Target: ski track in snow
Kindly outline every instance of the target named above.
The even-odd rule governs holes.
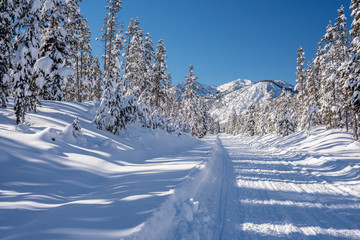
[[[336,171],[337,164],[327,166],[316,161],[308,162],[311,157],[307,154],[277,149],[254,142],[250,144],[250,138],[223,135],[221,139],[232,163],[235,177],[234,181],[236,185],[233,196],[228,199],[226,209],[232,213],[225,223],[225,230],[220,239],[360,239],[360,184],[358,172],[356,178],[338,174],[344,171]],[[350,158],[351,164],[357,168],[353,157]]]

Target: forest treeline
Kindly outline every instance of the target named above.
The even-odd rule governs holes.
[[[353,20],[349,31],[343,5],[338,11],[338,16],[333,23],[330,21],[325,34],[319,42],[316,57],[311,61],[306,62],[304,51],[300,45],[297,56],[296,86],[293,93],[284,89],[279,97],[274,98],[272,92],[266,92],[261,101],[251,103],[244,112],[237,112],[233,110],[225,129],[226,133],[254,135],[262,135],[270,133],[285,136],[298,131],[308,131],[312,127],[323,124],[328,129],[345,129],[353,132],[355,139],[359,139],[360,87],[360,0],[352,0],[350,7]]]
[[[105,129],[115,134],[119,134],[129,124],[137,123],[144,127],[153,128],[161,128],[169,132],[185,132],[197,137],[203,137],[208,130],[210,120],[202,99],[196,95],[197,81],[192,65],[190,66],[189,73],[185,80],[187,89],[182,93],[176,93],[171,88],[171,76],[167,68],[164,40],[159,40],[155,47],[149,33],[144,34],[138,18],[132,19],[125,30],[117,16],[122,7],[122,0],[107,0],[106,13],[103,23],[102,34],[98,39],[104,46],[103,65],[97,56],[93,56],[90,43],[91,31],[87,20],[80,11],[79,0],[5,0],[0,3],[0,106],[6,108],[9,96],[14,96],[14,109],[17,124],[24,124],[26,113],[36,110],[42,100],[77,101],[99,100],[100,102],[94,122],[99,129]]]
[[[14,109],[17,125],[26,123],[25,117],[28,112],[36,111],[42,100],[71,101],[98,101],[98,108],[94,121],[97,127],[118,134],[130,124],[137,124],[149,128],[161,128],[169,132],[181,133],[185,132],[197,137],[203,137],[208,132],[217,133],[220,129],[219,123],[212,120],[208,113],[207,101],[197,94],[197,79],[192,64],[185,79],[185,91],[181,92],[172,87],[172,79],[167,67],[165,43],[161,38],[155,45],[149,32],[144,34],[138,18],[132,19],[126,28],[122,25],[117,16],[122,9],[122,0],[107,0],[106,13],[103,21],[102,34],[98,39],[102,43],[104,51],[101,62],[97,56],[93,56],[90,41],[92,33],[86,18],[82,15],[78,0],[2,0],[0,7],[0,107],[5,108],[11,96],[14,100]],[[232,111],[225,127],[225,132],[233,134],[264,135],[270,133],[285,136],[300,130],[309,130],[312,126],[325,125],[327,129],[342,128],[353,132],[355,138],[359,139],[360,86],[360,0],[352,0],[350,7],[353,20],[349,30],[346,25],[347,19],[344,13],[344,7],[339,8],[334,24],[330,22],[323,37],[319,42],[316,57],[306,63],[304,50],[299,46],[297,58],[296,86],[293,93],[284,89],[279,97],[275,98],[273,92],[265,92],[263,98],[257,102],[253,102],[242,112]]]

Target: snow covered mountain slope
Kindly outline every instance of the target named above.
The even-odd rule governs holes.
[[[198,96],[202,96],[202,97],[219,93],[219,91],[217,88],[217,86],[211,85],[209,85],[198,83],[198,90],[197,92]],[[179,92],[181,93],[185,91],[185,84],[183,83],[179,83],[172,87],[173,91],[175,92]]]
[[[233,109],[239,114],[252,102],[256,102],[262,99],[265,93],[271,91],[274,93],[274,97],[278,97],[280,95],[283,88],[289,91],[293,92],[293,86],[281,80],[265,80],[258,82],[253,82],[247,79],[237,79],[237,80],[218,86],[202,84],[198,83],[199,90],[197,92],[198,96],[204,97],[207,101],[210,115],[217,121],[223,124],[227,121]],[[185,84],[177,84],[172,89],[173,91],[182,93],[185,89]]]
[[[245,86],[251,85],[253,82],[251,80],[243,79],[237,79],[237,80],[221,85],[217,87],[217,90],[222,93],[230,92],[236,90]]]
[[[248,80],[243,84],[237,84],[239,80],[223,85],[217,88],[222,90],[219,94],[213,95],[207,97],[210,108],[209,109],[210,113],[213,118],[221,123],[223,123],[227,121],[233,109],[239,114],[252,102],[257,102],[263,98],[266,92],[272,91],[274,93],[274,97],[278,97],[281,93],[282,89],[284,88],[289,91],[293,91],[292,86],[286,83],[279,80],[274,81],[270,80],[266,80],[254,83]]]
[[[139,230],[144,222],[176,188],[181,183],[191,174],[196,172],[207,159],[210,148],[207,143],[184,135],[179,137],[163,132],[133,127],[120,136],[96,129],[92,122],[95,112],[94,103],[84,103],[45,101],[37,113],[27,115],[30,126],[16,126],[12,106],[0,111],[0,239],[119,239]],[[71,124],[76,117],[80,117],[80,123],[82,127],[83,137],[75,138],[71,131]]]

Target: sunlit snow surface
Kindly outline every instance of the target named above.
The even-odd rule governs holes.
[[[350,134],[336,130],[325,131],[322,127],[313,128],[309,137],[304,133],[298,133],[282,139],[276,136],[252,137],[222,135],[218,137],[210,136],[200,141],[185,135],[178,137],[163,132],[144,129],[134,126],[119,136],[95,128],[92,122],[96,107],[94,103],[44,102],[38,113],[27,115],[29,125],[16,126],[12,106],[0,111],[0,239],[360,239],[360,144],[352,139]],[[72,136],[69,125],[76,117],[80,118],[84,138],[77,139]]]
[[[333,130],[325,131],[321,127],[313,128],[309,137],[302,133],[297,133],[289,137],[281,138],[272,136],[260,137],[237,137],[225,135],[221,137],[223,144],[228,152],[234,171],[234,177],[235,185],[233,199],[229,198],[227,202],[227,222],[224,228],[224,239],[360,239],[360,144],[354,141],[348,133]]]
[[[206,160],[210,149],[208,144],[187,136],[173,136],[161,131],[153,131],[135,127],[119,136],[95,128],[92,122],[95,112],[94,103],[52,102],[45,101],[37,113],[27,115],[29,125],[16,126],[12,105],[0,112],[0,239],[118,239],[138,231],[146,221],[167,197],[173,194],[175,188],[181,183]],[[69,130],[69,126],[76,117],[80,118],[84,139],[75,139]]]

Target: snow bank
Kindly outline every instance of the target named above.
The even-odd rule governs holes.
[[[319,126],[311,129],[309,133],[303,132],[298,132],[294,134],[282,138],[274,135],[267,135],[263,137],[256,137],[248,140],[253,144],[261,144],[265,146],[272,147],[285,150],[309,153],[335,153],[341,151],[345,149],[349,150],[356,151],[360,150],[359,145],[353,138],[351,134],[345,131],[332,129],[333,130],[325,130],[323,126]]]
[[[161,206],[150,219],[145,222],[141,230],[136,234],[128,238],[131,239],[213,239],[215,234],[214,229],[217,229],[216,224],[217,215],[219,214],[220,203],[219,199],[221,190],[220,183],[223,176],[223,162],[226,158],[226,153],[222,146],[220,139],[217,138],[212,148],[211,155],[208,161],[200,163],[197,168],[181,186],[174,190],[174,192]]]
[[[354,140],[351,133],[346,132],[342,130],[325,130],[323,126],[319,126],[311,129],[309,135],[305,132],[298,132],[286,137],[280,137],[272,135],[268,135],[263,137],[241,137],[242,141],[246,141],[246,144],[249,144],[257,148],[266,149],[281,156],[286,156],[295,160],[286,162],[293,166],[295,170],[300,170],[302,174],[310,176],[325,183],[332,183],[342,189],[345,195],[350,195],[360,197],[360,166],[360,143]]]
[[[120,239],[140,230],[142,225],[184,179],[198,167],[211,149],[207,142],[198,140],[186,135],[178,136],[169,134],[164,131],[145,129],[133,126],[119,136],[96,128],[93,122],[95,102],[82,103],[70,102],[44,101],[38,111],[27,115],[28,125],[16,125],[11,98],[8,108],[0,110],[0,213],[0,238],[9,239]],[[197,208],[196,198],[192,202],[189,198],[184,204],[186,221],[191,221],[191,217],[201,212],[201,207]],[[73,120],[80,115],[81,131],[74,134]]]

